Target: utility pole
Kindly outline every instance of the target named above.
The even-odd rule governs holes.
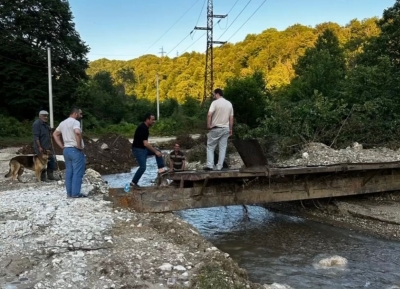
[[[54,128],[53,108],[53,104],[52,85],[52,75],[51,56],[51,49],[49,45],[47,49],[48,57],[48,77],[49,95],[49,101],[50,119],[50,127],[53,128]]]
[[[204,89],[203,104],[206,99],[212,95],[214,87],[214,76],[213,72],[214,68],[213,64],[214,62],[213,48],[213,44],[224,44],[227,42],[221,41],[213,41],[213,18],[224,18],[228,15],[213,15],[213,0],[208,0],[207,9],[207,27],[199,27],[195,26],[194,30],[207,30],[207,39],[206,62],[205,68],[204,85]]]
[[[159,107],[159,80],[158,71],[157,73],[156,78],[156,82],[157,98],[157,119],[158,121],[160,116]],[[161,58],[160,63],[161,64],[163,56],[164,56],[165,50],[164,52],[163,47],[161,47],[161,49],[159,53],[161,54]]]

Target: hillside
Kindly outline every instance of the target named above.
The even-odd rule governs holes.
[[[356,19],[350,21],[347,25],[343,26],[330,22],[320,24],[315,27],[309,27],[299,24],[295,24],[282,31],[270,28],[259,34],[250,34],[241,42],[234,44],[229,43],[219,47],[215,47],[214,53],[215,57],[214,65],[215,87],[224,87],[227,79],[231,77],[252,75],[256,71],[263,71],[268,88],[279,87],[289,83],[295,75],[293,66],[299,57],[303,55],[306,49],[313,46],[317,38],[325,29],[329,28],[334,31],[341,45],[345,50],[347,61],[351,62],[355,55],[362,51],[362,47],[368,38],[379,34],[379,29],[376,24],[376,18],[369,18],[360,21]],[[205,54],[193,52],[183,54],[178,57],[171,58],[167,57],[161,58],[154,55],[146,55],[127,61],[102,59],[91,62],[87,73],[92,76],[101,71],[109,71],[117,84],[124,84],[127,94],[152,101],[156,100],[156,74],[158,69],[160,76],[160,99],[172,98],[182,103],[186,96],[201,98],[203,93]],[[123,80],[127,71],[133,72],[134,79],[128,83]]]

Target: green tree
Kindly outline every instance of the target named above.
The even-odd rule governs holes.
[[[233,78],[228,80],[224,92],[224,97],[232,103],[234,110],[235,118],[238,123],[246,124],[251,128],[257,127],[257,119],[263,116],[266,100],[269,95],[264,80],[262,72],[255,72],[253,75],[242,78]]]
[[[69,5],[66,0],[17,0],[13,1],[2,1],[0,5],[0,96],[1,94],[0,107],[6,108],[7,112],[20,119],[33,118],[41,108],[48,108],[47,46],[50,46],[52,51],[54,110],[56,116],[61,116],[64,109],[69,107],[77,99],[71,98],[80,81],[86,78],[87,59],[88,47],[83,43],[75,29]]]
[[[290,96],[292,100],[296,101],[313,96],[315,90],[330,98],[336,98],[339,93],[341,83],[344,79],[346,71],[345,59],[343,50],[340,46],[337,38],[331,30],[327,29],[319,36],[316,42],[315,47],[307,49],[304,56],[299,58],[298,62],[295,66],[295,71],[297,75],[292,82]]]

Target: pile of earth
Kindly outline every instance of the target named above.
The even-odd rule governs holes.
[[[113,174],[117,173],[130,172],[132,167],[137,166],[136,160],[133,158],[131,150],[131,142],[126,138],[117,134],[107,134],[95,141],[87,137],[84,137],[86,161],[86,169],[90,168],[102,174]],[[34,154],[33,144],[29,144],[22,147],[17,153],[20,154]],[[62,150],[54,143],[55,154],[62,155]],[[59,169],[63,169],[62,165]]]

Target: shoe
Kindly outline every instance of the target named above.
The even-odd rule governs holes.
[[[59,181],[60,179],[59,177],[55,176],[53,171],[49,170],[47,170],[47,179],[51,181]]]
[[[207,166],[203,168],[203,170],[207,171],[211,171],[214,169],[209,167],[207,167]]]
[[[169,171],[168,168],[164,167],[165,168],[158,169],[158,174],[163,174],[168,172]]]
[[[131,181],[130,186],[134,189],[136,189],[139,190],[143,188],[137,184],[136,184],[132,182]]]
[[[81,194],[80,194],[76,196],[72,196],[69,198],[85,198],[88,196]]]

